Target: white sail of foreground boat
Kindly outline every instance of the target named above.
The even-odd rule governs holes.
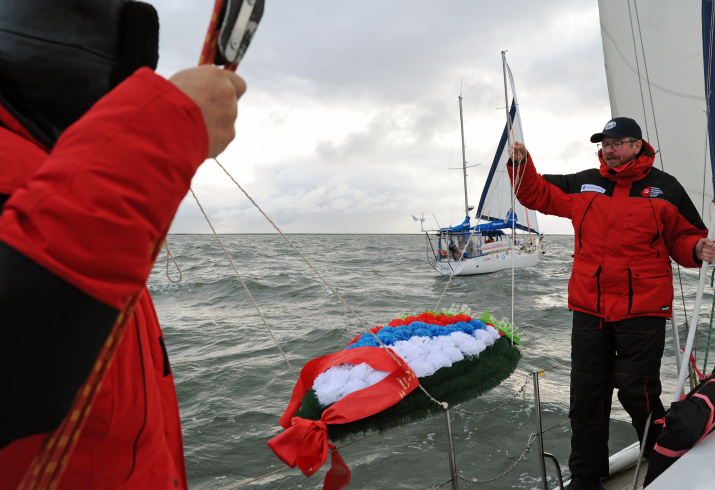
[[[468,203],[464,133],[462,121],[462,97],[459,95],[460,120],[462,143],[465,207],[465,218],[462,224],[425,232],[430,243],[428,260],[431,266],[441,275],[470,275],[488,273],[514,267],[519,268],[532,267],[538,264],[541,245],[536,213],[525,208],[515,199],[506,169],[509,145],[513,140],[524,141],[518,103],[516,96],[513,77],[502,52],[504,75],[505,97],[508,117],[477,208],[474,226],[468,213],[473,209]],[[512,96],[511,105],[508,98],[507,75]]]
[[[635,119],[643,129],[644,137],[657,151],[655,166],[676,177],[687,192],[713,236],[713,174],[715,125],[710,116],[712,93],[712,70],[715,64],[712,58],[714,13],[712,0],[677,2],[666,0],[652,0],[648,2],[599,0],[599,10],[605,66],[612,117],[626,116]],[[712,483],[711,463],[715,437],[711,433],[699,446],[688,452],[649,485],[649,489],[671,489],[685,484],[691,488],[709,488]],[[692,314],[690,317],[684,303],[679,309],[674,303],[673,332],[674,356],[678,366],[678,382],[673,394],[664,393],[664,397],[671,396],[673,401],[679,400],[682,393],[690,390],[683,386],[688,371],[687,367],[695,333],[698,329],[698,319],[707,264],[704,264]],[[690,325],[684,355],[680,356],[680,336],[676,327],[680,324]]]

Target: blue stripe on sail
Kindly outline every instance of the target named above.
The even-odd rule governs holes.
[[[713,95],[712,78],[715,73],[715,67],[711,43],[713,24],[713,0],[702,0],[702,7],[703,52],[704,60],[704,67],[705,87],[708,110],[708,133],[710,152],[710,160],[713,177],[715,175],[715,118],[711,117],[710,112],[714,106],[715,98],[715,93]],[[711,182],[711,183],[715,191],[715,182]]]
[[[492,164],[484,187],[482,191],[479,204],[477,210],[476,216],[481,217],[483,207],[494,175],[502,154],[506,146],[508,140],[509,124],[506,124],[502,135]],[[513,99],[510,111],[510,117],[512,124],[516,113],[516,107]]]

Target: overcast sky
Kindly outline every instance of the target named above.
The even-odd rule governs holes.
[[[600,130],[610,117],[596,0],[503,1],[453,0],[429,1],[417,0],[266,0],[265,14],[238,72],[247,81],[248,90],[239,103],[237,138],[218,159],[283,231],[294,233],[417,233],[421,228],[410,215],[425,216],[425,227],[445,226],[462,222],[464,201],[461,159],[458,96],[463,96],[467,165],[480,165],[468,170],[469,203],[476,205],[505,120],[501,54],[504,49],[516,83],[526,143],[541,173],[571,173],[596,165],[595,146],[589,142],[590,135]],[[158,9],[161,23],[159,72],[166,76],[197,63],[213,6],[213,0],[150,0]],[[213,161],[204,163],[191,185],[217,230],[224,233],[274,232],[272,227]],[[211,231],[190,194],[184,201],[171,228],[174,233],[207,233]],[[546,233],[573,233],[568,220],[539,215],[540,229]]]

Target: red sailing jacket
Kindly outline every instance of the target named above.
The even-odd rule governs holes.
[[[62,135],[50,152],[41,146],[0,106],[0,194],[10,195],[0,216],[0,241],[71,288],[115,312],[122,311],[132,297],[141,296],[61,482],[60,489],[164,489],[187,488],[179,414],[174,384],[156,314],[145,284],[162,240],[195,172],[208,153],[208,137],[200,109],[176,87],[148,69],[141,69],[108,94]],[[15,489],[47,434],[38,434],[16,440],[0,450],[0,489]],[[25,355],[32,357],[35,349],[45,349],[39,337]],[[23,329],[33,325],[4,325],[0,328]],[[3,404],[14,403],[4,397]]]
[[[518,199],[524,206],[544,213],[568,218],[572,221],[575,237],[574,261],[569,285],[568,304],[570,309],[587,313],[612,321],[641,316],[671,317],[673,296],[671,258],[684,267],[700,266],[694,254],[695,243],[707,235],[707,230],[683,188],[675,178],[653,167],[654,150],[646,141],[638,158],[620,167],[610,168],[601,161],[601,167],[567,175],[541,175],[537,173],[530,155],[526,163],[514,168],[508,166],[510,178],[514,181],[514,172],[521,176],[515,187]]]

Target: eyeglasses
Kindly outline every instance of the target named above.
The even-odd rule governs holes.
[[[621,149],[624,143],[633,143],[639,140],[628,140],[626,141],[616,141],[612,143],[597,144],[597,148],[600,150],[602,149],[607,150],[609,147],[615,151],[617,151]]]

